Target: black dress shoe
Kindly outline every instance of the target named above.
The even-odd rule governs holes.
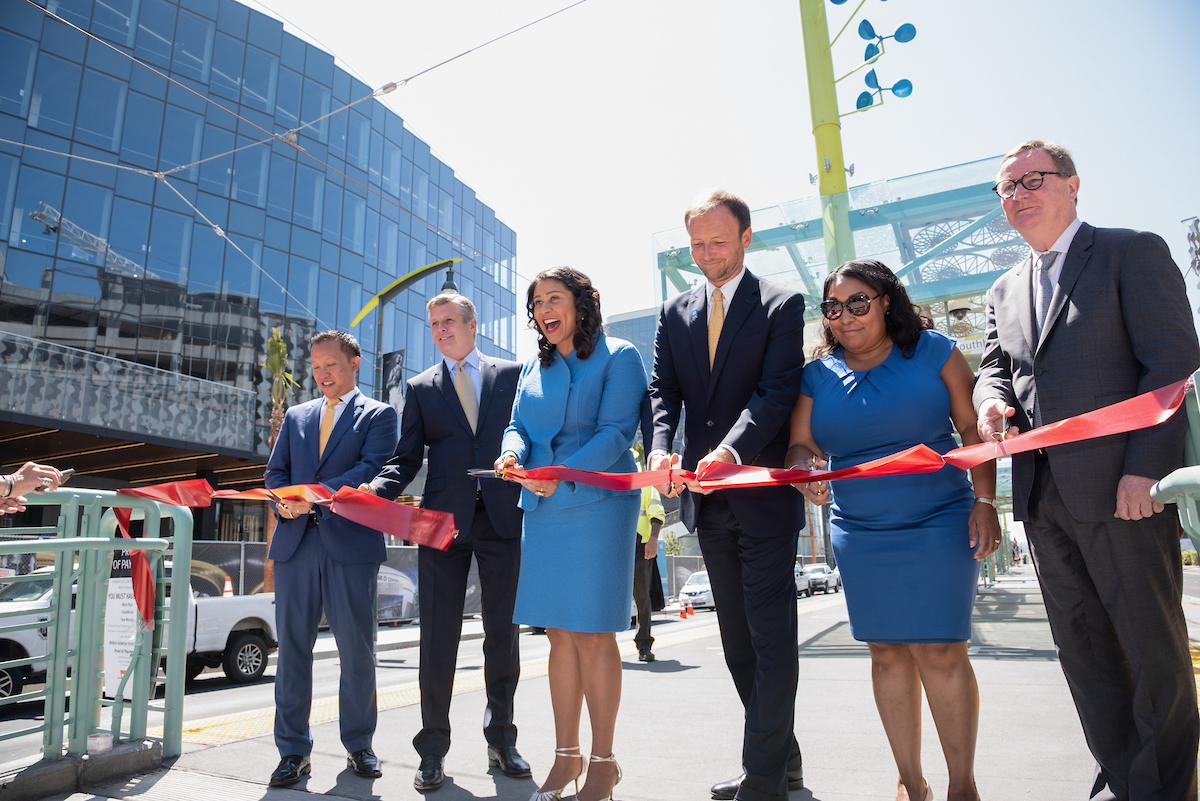
[[[382,774],[379,761],[372,749],[368,748],[347,755],[347,766],[353,769],[356,775],[367,778],[380,778]]]
[[[277,787],[288,786],[299,782],[301,778],[311,773],[311,764],[308,756],[290,755],[282,758],[279,764],[269,779],[269,786]]]
[[[419,768],[414,779],[414,788],[422,792],[435,790],[442,786],[444,779],[443,763],[444,757],[431,755],[422,757]]]
[[[500,768],[501,772],[512,778],[531,778],[531,767],[521,756],[515,746],[502,746],[498,748],[491,747],[487,748],[489,766]]]
[[[711,789],[712,799],[719,801],[728,801],[735,798],[739,788],[747,774],[743,773],[735,779],[713,785]],[[802,760],[798,755],[789,761],[787,772],[787,783],[789,791],[804,790]]]
[[[648,650],[640,652],[638,658],[640,662],[650,663],[654,662],[656,658],[652,651]]]

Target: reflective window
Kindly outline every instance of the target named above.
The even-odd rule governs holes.
[[[370,158],[369,167],[370,179],[373,184],[377,185],[381,184],[383,142],[385,141],[379,132],[373,131],[370,136]]]
[[[318,271],[319,277],[317,303],[318,327],[323,328],[332,328],[336,326],[337,291],[338,276],[326,270],[322,269]]]
[[[370,136],[370,122],[366,117],[351,109],[348,115],[348,124],[346,148],[346,158],[347,162],[365,171],[368,167]]]
[[[101,298],[101,287],[95,269],[67,261],[59,260],[53,282],[53,298],[56,303],[71,305],[79,305],[87,302],[87,298]],[[77,321],[85,324],[89,322]]]
[[[216,37],[212,65],[210,87],[214,92],[235,100],[239,99],[245,46],[241,41],[219,32]]]
[[[158,162],[158,148],[162,125],[164,106],[162,102],[131,91],[128,96],[121,150],[121,159],[134,165],[148,169],[155,169]]]
[[[153,213],[147,269],[159,278],[176,284],[187,285],[187,276],[188,259],[193,224],[189,217],[159,208],[155,208]]]
[[[347,248],[358,254],[362,254],[364,250],[366,204],[365,199],[346,191],[343,209],[341,232],[341,246]]]
[[[86,30],[88,26],[92,5],[91,0],[47,0],[44,5],[48,11]]]
[[[227,294],[254,297],[258,296],[261,275],[258,265],[262,263],[262,252],[263,248],[261,240],[253,239],[239,235],[229,235],[229,241],[237,245],[241,253],[232,247],[226,248],[226,259],[222,287],[222,291]]]
[[[291,296],[288,300],[287,309],[288,314],[313,318],[316,312],[317,274],[317,266],[316,262],[292,255],[290,259],[290,266],[288,278],[288,291]]]
[[[347,112],[339,112],[333,114],[323,124],[328,125],[329,154],[336,159],[346,159],[346,148]],[[306,114],[304,121],[308,122],[311,118]]]
[[[296,162],[275,152],[271,155],[270,174],[267,207],[269,213],[285,220],[290,219],[294,194]]]
[[[96,35],[127,47],[133,46],[136,32],[136,25],[139,15],[140,0],[105,0],[94,5],[91,31]]]
[[[261,280],[261,287],[259,309],[265,312],[274,312],[282,314],[285,310],[285,301],[284,288],[287,284],[288,254],[268,248],[267,247],[263,252],[262,264],[265,274]]]
[[[160,153],[159,169],[166,171],[184,165],[193,165],[200,160],[204,126],[204,118],[200,115],[168,104],[165,114],[165,135],[162,142]],[[174,174],[191,182],[197,181],[199,166],[191,166]]]
[[[198,223],[194,225],[187,290],[189,294],[198,294],[215,295],[219,292],[225,255],[225,240],[216,234],[209,226]]]
[[[383,160],[381,180],[381,185],[384,191],[393,196],[398,196],[400,191],[401,152],[399,146],[388,140],[383,140]]]
[[[114,197],[112,189],[76,180],[71,178],[67,183],[65,200],[59,227],[58,256],[92,264],[106,265],[109,261],[107,241]],[[120,257],[111,260],[113,268],[122,273]]]
[[[256,146],[240,150],[235,156],[233,179],[233,199],[263,208],[266,206],[266,188],[270,150],[264,146]],[[239,146],[249,144],[249,139],[239,139]]]
[[[276,84],[278,68],[278,57],[251,46],[246,47],[244,77],[241,102],[250,107],[271,114],[275,108]]]
[[[327,181],[326,184],[322,232],[325,238],[332,242],[339,242],[341,234],[342,201],[343,189]]]
[[[117,151],[121,137],[121,129],[124,119],[128,83],[86,68],[84,72],[75,133],[76,139],[110,151]]]
[[[231,177],[233,166],[233,157],[230,153],[234,148],[235,137],[233,133],[210,124],[205,124],[202,158],[207,159],[220,155],[220,157],[204,162],[200,167],[199,185],[201,189],[225,197],[229,196]]]
[[[176,6],[163,0],[143,0],[139,16],[135,52],[137,58],[162,67],[167,67],[170,63],[174,30],[175,26]]]
[[[8,240],[13,201],[16,189],[20,161],[16,157],[0,153],[0,241]],[[0,251],[0,259],[4,258]]]
[[[0,29],[0,111],[24,118],[28,112],[37,53],[36,42]]]
[[[303,80],[300,74],[281,66],[279,73],[275,110],[277,116],[282,124],[289,128],[296,128],[299,124]]]
[[[433,222],[428,213],[429,175],[423,170],[414,166],[414,174],[412,192],[412,205],[408,207],[416,216],[426,222]]]
[[[138,265],[144,270],[146,264],[147,248],[151,211],[148,205],[124,198],[118,196],[114,201],[109,241],[109,245],[115,253],[132,263]]]
[[[381,218],[379,238],[378,266],[380,270],[390,276],[395,277],[399,275],[397,271],[399,262],[398,251],[398,227],[394,222]]]
[[[362,307],[362,287],[357,283],[342,276],[339,280],[338,306],[335,327],[340,330],[349,330],[349,323]]]
[[[309,123],[326,115],[330,110],[330,89],[309,78],[305,78],[304,83],[301,119],[305,123]],[[327,120],[323,120],[308,127],[303,131],[304,135],[312,137],[323,143],[327,142],[328,132]]]
[[[81,73],[81,66],[42,52],[38,59],[29,112],[29,125],[51,133],[69,137],[73,130]]]
[[[216,26],[214,22],[202,18],[185,10],[181,10],[176,27],[172,65],[172,70],[200,82],[208,82]]]
[[[62,176],[22,165],[13,204],[9,241],[11,246],[46,254],[53,254],[57,239],[57,218],[62,206],[64,180]]]
[[[295,199],[293,207],[294,222],[316,231],[321,230],[322,223],[323,197],[325,182],[324,176],[320,171],[299,163],[296,168],[295,185]]]

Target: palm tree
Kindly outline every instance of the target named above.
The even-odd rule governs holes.
[[[288,364],[288,348],[281,335],[281,327],[273,327],[271,336],[267,342],[267,360],[261,366],[273,375],[271,392],[272,400],[272,409],[270,421],[269,449],[273,449],[280,432],[285,415],[286,407],[294,390],[300,385],[287,370]],[[273,571],[273,561],[266,559],[264,569],[264,592],[274,592]],[[275,516],[269,513],[267,521],[267,549],[268,553],[276,523]]]

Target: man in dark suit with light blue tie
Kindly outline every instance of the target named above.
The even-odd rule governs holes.
[[[1200,724],[1186,622],[1181,606],[1182,570],[1176,515],[1152,499],[1153,483],[1181,465],[1186,416],[1181,413],[1160,425],[1128,433],[1061,445],[1011,457],[1014,516],[1024,522],[1061,665],[1097,766],[1089,798],[1126,801],[1196,799]],[[1013,424],[1022,431],[1056,422],[1180,381],[1200,366],[1200,352],[1184,281],[1164,241],[1153,233],[1092,227],[1079,219],[1076,209],[1080,180],[1069,152],[1054,143],[1032,140],[1016,147],[1004,157],[995,186],[1007,219],[1031,247],[1030,257],[1000,277],[987,294],[985,348],[974,393],[980,436],[987,440]]]
[[[799,394],[803,357],[804,302],[800,295],[752,275],[744,266],[744,254],[751,241],[750,210],[743,200],[719,189],[694,201],[685,215],[693,259],[707,280],[663,304],[656,332],[654,376],[651,385],[654,432],[648,470],[662,469],[673,463],[693,472],[714,461],[784,468],[791,414]],[[690,481],[679,506],[686,528],[696,531],[711,582],[727,665],[746,711],[742,776],[712,786],[713,798],[758,801],[786,798],[789,790],[803,789],[801,755],[793,730],[798,675],[796,590],[793,570],[799,529],[803,526],[803,498],[790,486],[724,490],[710,494]],[[682,455],[670,455],[673,437],[686,407]],[[677,486],[659,488],[671,496]]]
[[[420,683],[422,728],[412,741],[421,759],[413,786],[422,793],[439,788],[444,780],[444,759],[450,745],[450,708],[468,577],[473,555],[478,565],[484,632],[484,672],[487,702],[483,725],[490,764],[513,778],[530,778],[530,767],[516,749],[517,728],[513,723],[513,700],[519,677],[518,627],[512,621],[520,563],[521,510],[517,506],[521,486],[512,482],[472,479],[466,471],[473,468],[490,469],[500,452],[501,437],[510,420],[520,369],[518,362],[483,356],[476,347],[477,318],[474,304],[461,294],[440,294],[427,303],[432,338],[443,359],[407,383],[403,408],[401,434],[394,456],[375,479],[360,489],[394,501],[417,475],[428,446],[428,470],[421,507],[453,513],[458,534],[446,552],[421,546],[418,556],[420,635]]]
[[[275,562],[276,614],[279,648],[275,685],[275,740],[282,759],[270,779],[270,786],[291,786],[310,773],[310,756],[313,746],[309,720],[312,693],[312,654],[322,610],[334,634],[340,659],[339,726],[349,765],[360,777],[376,778],[382,775],[371,745],[377,718],[374,653],[375,593],[379,565],[387,559],[383,533],[332,514],[327,508],[303,502],[279,502],[276,511],[280,517],[267,555]],[[396,410],[361,394],[355,383],[362,352],[354,337],[341,331],[324,331],[310,338],[311,371],[323,397],[288,409],[264,476],[267,488],[319,483],[332,491],[361,484],[376,474],[394,449],[399,434]]]

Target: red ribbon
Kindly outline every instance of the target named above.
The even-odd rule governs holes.
[[[611,490],[634,490],[645,486],[678,483],[685,479],[697,479],[704,489],[723,489],[774,486],[851,478],[877,477],[935,472],[947,464],[966,470],[1002,456],[1151,427],[1163,423],[1177,411],[1193,382],[1190,377],[1168,386],[1074,417],[1052,423],[1002,441],[990,442],[954,449],[943,455],[922,444],[891,455],[842,470],[795,470],[742,465],[720,462],[709,463],[700,473],[675,469],[624,474],[592,472],[557,466],[505,471],[507,476],[540,480],[572,481]]]
[[[155,587],[153,575],[146,556],[142,551],[132,550],[128,552],[130,559],[132,584],[134,597],[139,613],[148,629],[152,629],[155,603]],[[131,518],[131,510],[127,508],[114,507],[113,510],[122,538],[132,539],[129,530]]]

